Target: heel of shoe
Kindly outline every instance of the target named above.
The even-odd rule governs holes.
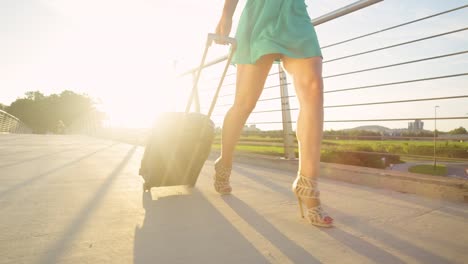
[[[293,184],[292,189],[298,200],[302,219],[303,218],[306,218],[310,224],[323,227],[333,227],[333,219],[326,214],[319,203],[315,206],[311,207],[306,207],[307,216],[304,216],[303,207],[303,203],[307,204],[306,203],[305,199],[312,199],[320,201],[319,197],[320,193],[317,186],[318,185],[316,179],[309,178],[298,174],[298,175]]]
[[[301,198],[297,195],[296,196],[298,200],[299,206],[299,207],[301,218],[305,218],[303,210],[303,207]]]

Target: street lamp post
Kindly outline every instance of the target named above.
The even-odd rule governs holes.
[[[436,162],[437,164],[436,157],[436,135],[437,129],[436,125],[437,119],[437,108],[439,108],[439,106],[435,106],[434,109],[434,139],[433,137],[434,141],[434,173],[436,170]]]

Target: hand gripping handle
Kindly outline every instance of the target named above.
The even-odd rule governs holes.
[[[211,33],[209,33],[207,39],[207,46],[211,46],[212,43],[215,42],[223,44],[230,44],[232,50],[235,50],[237,46],[237,42],[235,38],[232,38],[227,36],[223,36]]]
[[[230,37],[218,35],[217,34],[209,33],[207,37],[207,41],[200,65],[196,73],[195,79],[192,91],[187,104],[185,113],[186,112],[187,114],[190,110],[192,102],[195,96],[198,95],[198,84],[200,77],[201,72],[205,64],[205,61],[208,49],[212,44],[213,42],[226,43],[231,45],[231,47],[224,70],[221,77],[216,91],[213,99],[208,113],[208,117],[210,117],[213,111],[223,82],[225,77],[233,55],[237,47],[237,43],[235,39]]]

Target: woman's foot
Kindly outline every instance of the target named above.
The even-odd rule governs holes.
[[[221,164],[221,158],[219,158],[215,161],[214,166],[215,170],[214,181],[214,187],[217,192],[221,194],[230,194],[232,190],[231,186],[229,181],[232,168],[233,167],[227,167]]]
[[[307,212],[306,219],[313,225],[324,227],[331,227],[333,224],[333,218],[332,218],[326,214],[321,206],[319,196],[320,192],[318,190],[318,183],[316,178],[306,177],[299,174],[298,175],[293,184],[292,189],[298,199],[301,215],[304,219],[303,207],[302,206],[303,202],[306,206]]]

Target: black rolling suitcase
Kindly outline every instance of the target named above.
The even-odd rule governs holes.
[[[153,187],[183,185],[194,186],[201,170],[211,150],[212,142],[214,138],[214,124],[210,118],[215,105],[221,87],[236,46],[235,40],[231,38],[223,37],[212,34],[208,34],[207,42],[201,62],[185,112],[164,113],[155,123],[149,136],[145,151],[141,163],[139,173],[144,179],[143,188],[145,192]],[[212,101],[210,109],[207,115],[195,112],[190,112],[191,106],[194,99],[198,95],[198,91],[197,87],[201,71],[204,65],[208,49],[214,40],[220,40],[231,44],[231,50],[223,73]]]

